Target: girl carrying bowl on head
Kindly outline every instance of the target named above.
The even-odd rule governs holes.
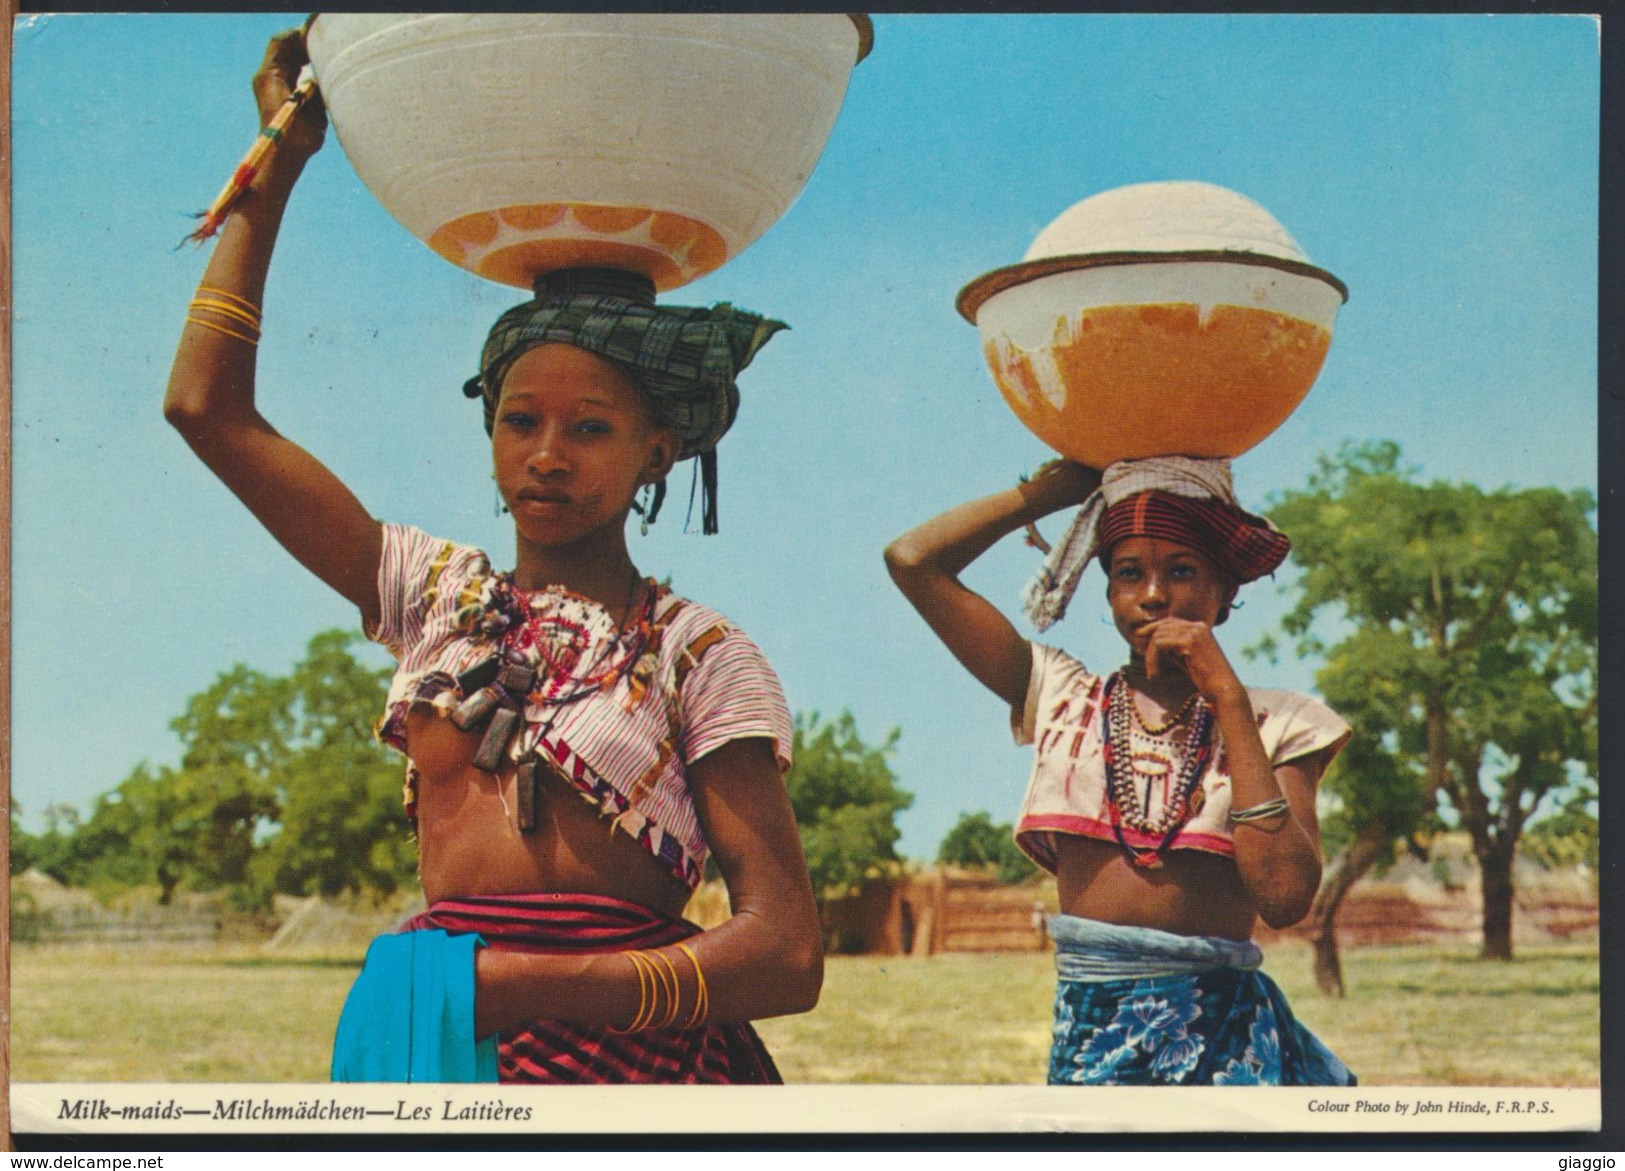
[[[1049,1079],[1052,1084],[1355,1084],[1347,1068],[1294,1018],[1281,992],[1258,968],[1262,955],[1251,938],[1256,920],[1286,928],[1307,914],[1321,874],[1315,795],[1317,782],[1350,734],[1338,715],[1307,695],[1244,687],[1213,632],[1227,617],[1239,586],[1274,571],[1288,553],[1288,537],[1235,504],[1227,461],[1172,457],[1119,462],[1101,471],[1058,460],[1015,488],[958,506],[899,537],[885,551],[892,579],[961,663],[1010,707],[1014,738],[1035,748],[1035,762],[1015,833],[1021,849],[1058,880],[1060,913],[1049,920],[1059,975]],[[1027,594],[1027,612],[1041,631],[1062,615],[1087,562],[1097,556],[1107,577],[1107,606],[1129,652],[1125,665],[1101,676],[1064,651],[1029,641],[989,601],[963,586],[957,575],[999,539],[1061,508],[1085,505]]]
[[[379,736],[407,756],[406,806],[417,832],[427,911],[373,945],[339,1023],[332,1073],[339,1080],[745,1083],[780,1080],[749,1020],[811,1009],[822,985],[821,928],[782,774],[788,767],[792,728],[778,679],[758,648],[722,615],[673,593],[634,567],[624,530],[638,494],[645,523],[653,519],[674,461],[699,456],[707,485],[706,530],[714,528],[715,447],[737,410],[735,376],[780,324],[740,311],[656,307],[646,278],[603,270],[575,270],[539,280],[536,299],[506,312],[491,331],[467,392],[482,399],[498,489],[516,528],[514,568],[496,573],[481,550],[375,519],[334,475],[260,416],[253,392],[260,303],[278,227],[297,176],[324,139],[325,117],[318,98],[303,105],[224,228],[187,318],[164,410],[195,451],[292,555],[359,608],[366,632],[399,659]],[[263,126],[284,104],[307,57],[300,32],[274,37],[254,84]],[[679,916],[712,857],[728,886],[734,917],[703,934]]]

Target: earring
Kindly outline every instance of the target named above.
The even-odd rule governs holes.
[[[651,516],[651,504],[653,497],[654,489],[652,484],[645,484],[641,490],[642,500],[637,509],[641,516],[640,529],[640,535],[645,537],[648,535]]]
[[[494,515],[500,517],[509,513],[509,509],[501,495],[499,486],[496,482],[494,473],[492,477],[494,500]]]

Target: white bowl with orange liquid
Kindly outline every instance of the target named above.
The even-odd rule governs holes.
[[[872,44],[869,18],[836,14],[759,15],[580,13],[504,14],[400,14],[320,13],[306,30],[310,57],[336,135],[358,176],[393,216],[441,256],[489,280],[529,288],[537,274],[561,268],[603,266],[642,272],[664,291],[697,279],[736,256],[781,217],[803,188],[828,140],[853,68]]]
[[[1347,287],[1314,265],[1266,209],[1236,193],[1207,183],[1172,182],[1121,187],[1076,204],[1040,233],[1022,263],[995,270],[966,285],[958,297],[959,312],[978,326],[985,356],[1001,393],[1018,418],[1046,444],[1070,458],[1098,468],[1118,460],[1160,455],[1235,457],[1250,449],[1281,425],[1307,394],[1324,362]]]

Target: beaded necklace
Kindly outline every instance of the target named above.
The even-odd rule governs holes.
[[[537,687],[545,701],[562,702],[578,700],[618,680],[638,665],[649,647],[660,590],[651,580],[639,579],[622,620],[611,636],[602,627],[611,622],[607,611],[589,600],[555,586],[541,591],[522,591],[508,583],[506,589],[522,617],[506,631],[502,646],[509,658],[525,660],[537,673]],[[608,641],[588,663],[587,652],[599,638]]]
[[[1133,692],[1119,671],[1106,681],[1105,716],[1107,733],[1103,738],[1103,759],[1108,785],[1107,801],[1115,837],[1136,867],[1155,868],[1162,866],[1161,851],[1166,850],[1187,820],[1201,810],[1200,780],[1212,755],[1214,718],[1210,705],[1195,692],[1172,718],[1154,730],[1146,726],[1135,708]],[[1161,840],[1149,849],[1138,848],[1125,839],[1123,826]],[[1161,737],[1184,721],[1188,723],[1182,745],[1174,746]],[[1152,787],[1160,781],[1164,788],[1162,802],[1153,803]],[[1139,793],[1136,782],[1144,779],[1144,796]],[[1176,751],[1177,763],[1166,754],[1167,748]]]
[[[1135,723],[1147,736],[1155,738],[1163,736],[1172,729],[1185,721],[1194,707],[1200,693],[1192,692],[1174,713],[1157,727],[1152,727],[1146,723],[1139,711],[1138,705],[1131,700],[1127,705]]]
[[[636,681],[651,669],[648,660],[654,655],[655,613],[662,591],[649,579],[636,578],[619,626],[601,605],[557,587],[531,592],[517,588],[508,573],[492,577],[465,606],[469,619],[495,640],[499,649],[485,661],[458,677],[464,699],[449,715],[453,722],[466,732],[483,728],[485,733],[472,761],[476,769],[499,774],[528,701],[534,698],[551,707],[536,739],[539,745],[565,707],[597,694],[605,685],[629,675]],[[537,755],[532,753],[517,765],[518,828],[525,834],[536,830],[540,790]],[[580,667],[595,638],[593,627],[607,624],[613,631],[599,630],[603,646],[585,667]]]

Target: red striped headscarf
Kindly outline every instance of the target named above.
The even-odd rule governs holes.
[[[1024,594],[1024,611],[1040,632],[1063,617],[1089,560],[1125,537],[1137,535],[1160,537],[1203,551],[1241,584],[1273,572],[1285,558],[1291,543],[1268,520],[1243,511],[1236,502],[1229,459],[1163,456],[1113,463],[1104,469],[1099,489],[1086,500]]]
[[[1201,551],[1240,585],[1272,573],[1284,560],[1290,548],[1289,538],[1266,521],[1218,499],[1181,496],[1157,490],[1143,492],[1107,508],[1100,522],[1098,555],[1106,566],[1111,548],[1125,538],[1141,536],[1164,540]]]

